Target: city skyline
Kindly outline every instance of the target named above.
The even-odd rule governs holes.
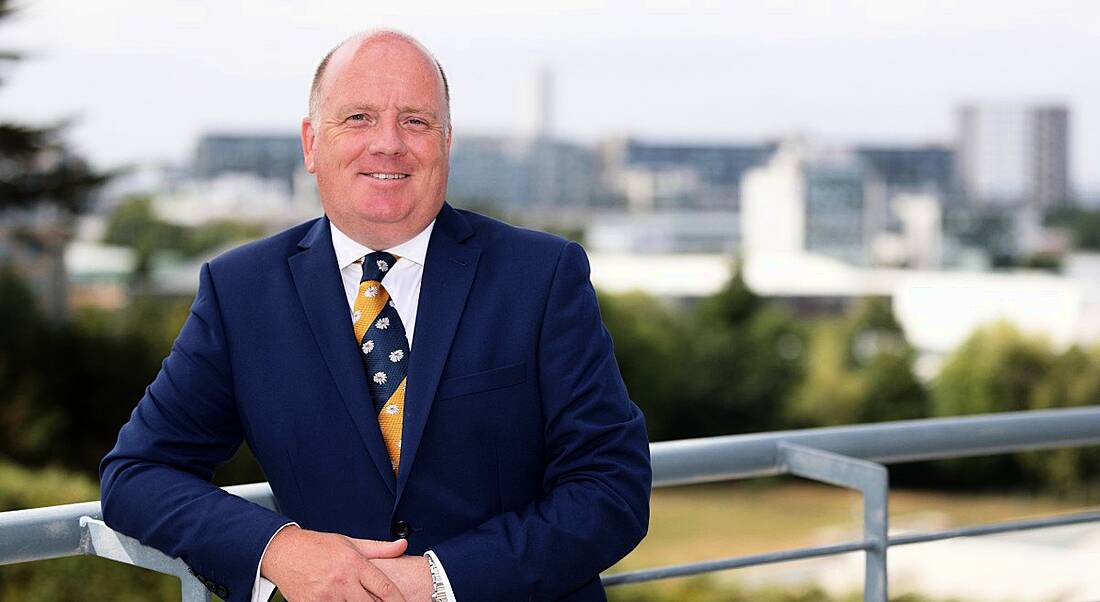
[[[47,1],[28,3],[5,29],[4,49],[23,52],[28,59],[4,72],[2,119],[45,121],[75,117],[69,136],[76,148],[102,167],[155,160],[182,161],[207,130],[295,132],[304,109],[306,91],[315,61],[338,39],[365,26],[399,27],[421,38],[439,57],[451,78],[456,136],[520,132],[528,109],[518,101],[523,87],[543,66],[555,72],[554,134],[584,143],[622,134],[646,139],[713,142],[764,140],[800,132],[838,143],[954,143],[956,107],[967,102],[1063,103],[1071,111],[1072,182],[1086,194],[1100,190],[1100,111],[1100,83],[1084,75],[1100,54],[1093,41],[1100,30],[1100,10],[1064,2],[1045,6],[1043,12],[1023,3],[889,3],[833,2],[805,8],[798,3],[695,3],[686,8],[653,1],[636,10],[626,2],[567,2],[550,10],[486,2],[471,10],[435,3],[369,11],[361,17],[347,17],[360,3],[330,1],[309,6],[288,2],[268,3],[262,12],[247,3],[161,3],[155,6],[118,0],[94,7]]]

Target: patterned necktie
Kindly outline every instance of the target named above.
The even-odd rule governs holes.
[[[382,435],[395,473],[399,466],[409,346],[402,322],[388,293],[381,282],[398,258],[386,252],[374,252],[362,258],[363,273],[352,315],[355,335],[358,341]]]

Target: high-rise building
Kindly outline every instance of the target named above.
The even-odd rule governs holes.
[[[1020,105],[1016,104],[990,105],[966,104],[958,109],[957,152],[958,167],[963,193],[969,204],[977,207],[1010,208],[1025,206],[1042,209],[1072,200],[1072,190],[1069,177],[1069,109],[1060,105]]]

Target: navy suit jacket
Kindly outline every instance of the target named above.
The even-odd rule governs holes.
[[[627,396],[590,281],[588,261],[580,246],[550,235],[518,228],[443,205],[428,246],[409,368],[400,470],[395,478],[376,420],[332,245],[326,217],[226,253],[203,267],[193,308],[158,376],[149,387],[101,467],[103,515],[109,525],[186,562],[215,592],[233,602],[248,600],[261,554],[275,530],[292,519],[304,528],[372,539],[389,539],[398,520],[407,524],[410,555],[432,549],[441,559],[458,600],[605,600],[597,575],[631,550],[646,533],[651,475],[643,416]],[[243,440],[250,446],[270,483],[279,511],[274,512],[227,493],[209,483],[214,469],[234,455]]]

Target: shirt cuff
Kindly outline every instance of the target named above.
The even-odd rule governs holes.
[[[429,550],[423,555],[430,557],[438,569],[441,577],[446,595],[447,602],[457,602],[450,583],[443,565],[433,551]]]
[[[276,588],[272,582],[260,576],[263,558],[271,542],[277,534],[290,525],[299,526],[296,522],[290,522],[280,527],[272,536],[261,555],[260,561],[257,566],[252,593],[251,602],[267,602]]]

